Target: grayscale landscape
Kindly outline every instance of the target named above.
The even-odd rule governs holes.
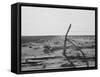
[[[21,48],[21,71],[43,70],[52,69],[63,69],[74,68],[91,67],[95,67],[96,63],[95,53],[95,14],[96,14],[94,10],[87,10],[60,8],[54,8],[36,7],[28,7],[25,6],[21,7]]]
[[[74,67],[68,61],[64,56],[63,54],[64,42],[64,36],[22,36],[22,41],[21,39],[22,43],[21,46],[22,50],[21,55],[21,65],[22,71],[35,70],[40,70],[51,69],[55,69],[72,68],[87,67],[94,67],[95,65],[95,36],[91,35],[83,35],[85,36],[81,35],[80,36],[78,35],[74,35],[72,36],[68,36],[68,40],[69,39],[66,43],[66,55],[69,57],[67,57],[74,65]],[[85,59],[83,56],[81,52],[79,51],[82,51],[85,55]],[[88,66],[87,66],[86,62],[88,62]]]

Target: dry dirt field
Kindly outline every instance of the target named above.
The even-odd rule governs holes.
[[[68,39],[75,43],[77,47],[74,46],[71,42],[67,41],[66,48],[66,54],[71,62],[76,66],[74,67],[73,67],[63,55],[62,53],[63,53],[64,37],[65,36],[22,36],[21,53],[21,69],[22,71],[35,70],[39,70],[52,69],[56,69],[71,68],[87,67],[86,61],[87,63],[88,61],[89,67],[94,67],[95,65],[95,36],[68,36]],[[84,58],[81,52],[80,51],[80,50],[83,51],[86,57],[87,58]]]

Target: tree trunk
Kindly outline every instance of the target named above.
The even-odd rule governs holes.
[[[71,66],[75,68],[75,66],[72,61],[71,62],[66,53],[66,46],[68,33],[71,27],[71,23],[70,25],[65,36],[64,45],[63,51],[63,55],[67,60],[70,64]]]

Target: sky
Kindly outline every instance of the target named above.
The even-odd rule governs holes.
[[[95,11],[91,10],[87,10],[71,9],[67,9],[51,8],[35,7],[30,7],[22,6],[21,9],[21,21],[22,21],[21,25],[22,36],[34,36],[55,35],[65,35],[70,24],[71,24],[71,28],[70,30],[69,35],[94,35],[95,33]]]

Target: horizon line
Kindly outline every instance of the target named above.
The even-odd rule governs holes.
[[[64,35],[20,35],[23,36],[66,36]],[[94,35],[67,35],[70,36],[96,36]]]

